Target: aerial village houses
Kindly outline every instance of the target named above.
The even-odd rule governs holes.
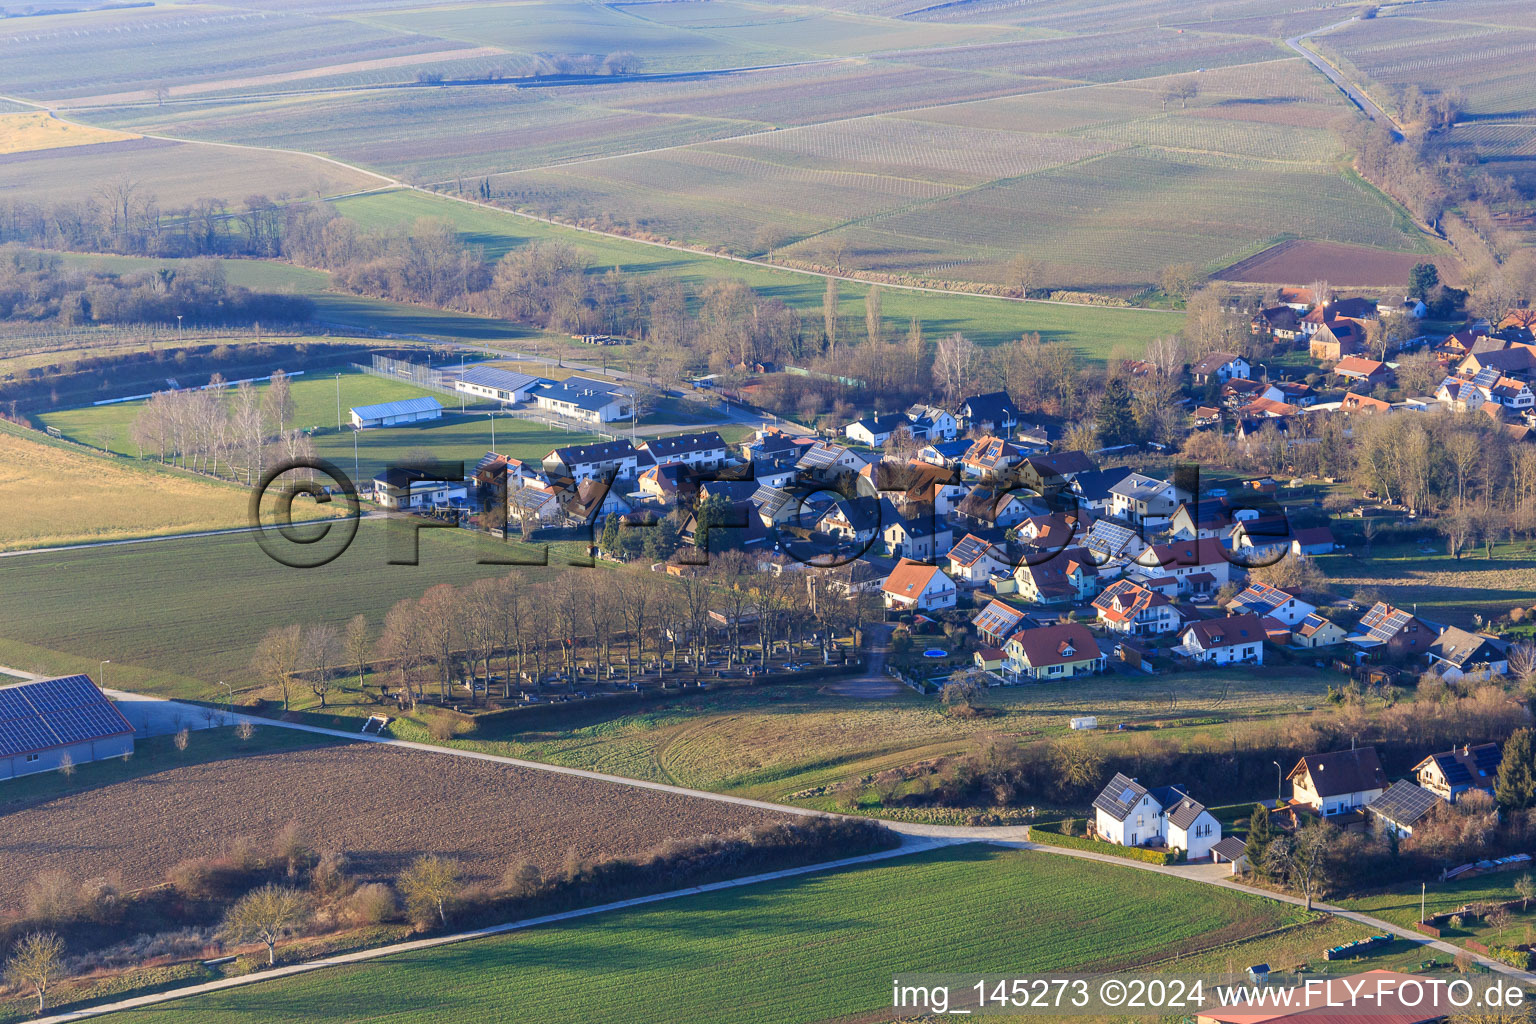
[[[626,439],[607,442],[557,448],[543,458],[543,470],[551,477],[568,477],[577,482],[601,478],[628,480],[637,480],[642,455]],[[645,459],[648,466],[651,460],[647,455]]]
[[[1133,636],[1159,635],[1176,631],[1180,623],[1180,616],[1169,600],[1158,592],[1147,589],[1128,579],[1121,579],[1110,584],[1092,601],[1100,623],[1108,630]]]
[[[1245,614],[1226,618],[1197,621],[1186,627],[1174,652],[1197,662],[1218,665],[1241,663],[1263,664],[1266,630],[1257,615]]]
[[[1221,825],[1205,807],[1177,786],[1165,786],[1149,789],[1122,773],[1117,773],[1094,800],[1094,831],[1104,841],[1124,846],[1164,846],[1171,850],[1183,850],[1187,860],[1201,860],[1210,856],[1212,848],[1221,841]]]
[[[1015,678],[1042,680],[1064,679],[1104,671],[1106,659],[1089,629],[1081,623],[1062,623],[1055,625],[1020,630],[1009,637],[1004,647],[1007,658],[1005,673]]]
[[[968,397],[962,401],[954,416],[957,425],[965,430],[1009,435],[1022,420],[1022,415],[1008,394],[1000,391]]]
[[[1413,772],[1420,787],[1453,804],[1463,795],[1472,790],[1480,790],[1492,796],[1502,756],[1501,746],[1495,743],[1486,743],[1475,746],[1466,745],[1446,752],[1429,755],[1413,767]]]
[[[680,463],[694,469],[714,470],[727,464],[727,445],[716,430],[699,433],[689,433],[649,439],[639,444],[637,450],[644,453],[657,464]]]
[[[1408,780],[1399,780],[1370,802],[1364,808],[1372,820],[1373,827],[1379,832],[1404,837],[1412,835],[1414,830],[1426,819],[1435,808],[1446,803],[1440,797]]]
[[[1430,644],[1426,652],[1431,671],[1448,681],[1458,681],[1468,677],[1489,678],[1507,673],[1509,669],[1508,643],[1495,637],[1471,633],[1456,627],[1446,627]]]
[[[956,603],[956,588],[954,582],[936,566],[905,559],[899,561],[882,586],[886,609],[903,611],[927,612],[954,607]]]
[[[1209,354],[1191,366],[1190,372],[1195,384],[1204,385],[1213,381],[1223,384],[1235,378],[1245,380],[1250,379],[1251,367],[1247,359],[1234,353],[1226,352]]]
[[[1330,817],[1359,810],[1382,794],[1388,784],[1374,746],[1355,749],[1310,755],[1300,758],[1287,777],[1293,788],[1292,801],[1310,808],[1319,815]]]

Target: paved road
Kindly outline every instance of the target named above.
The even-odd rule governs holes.
[[[1304,41],[1313,36],[1326,33],[1360,19],[1356,16],[1286,39],[1286,45],[1305,58],[1326,76],[1372,120],[1390,127],[1394,133],[1401,137],[1401,128],[1392,117],[1343,74],[1343,72],[1316,52],[1304,45]]]

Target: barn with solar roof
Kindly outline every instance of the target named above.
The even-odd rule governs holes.
[[[134,728],[89,676],[77,675],[0,687],[0,780],[57,769],[67,763],[78,764],[132,753],[134,741]]]

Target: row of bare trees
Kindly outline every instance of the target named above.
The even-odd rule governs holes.
[[[144,453],[156,455],[164,463],[178,458],[183,468],[219,476],[221,467],[231,476],[251,484],[271,465],[289,464],[315,456],[309,436],[289,425],[294,413],[289,377],[277,370],[265,389],[258,389],[248,380],[229,389],[217,373],[206,389],[158,392],[149,398],[130,425],[129,439]]]
[[[503,700],[512,698],[521,679],[537,683],[555,679],[574,687],[582,664],[592,665],[599,678],[616,676],[628,681],[649,669],[665,680],[668,665],[702,667],[719,657],[729,666],[741,665],[750,646],[765,660],[786,645],[818,635],[826,645],[832,636],[859,632],[877,612],[870,596],[849,600],[821,586],[813,598],[806,571],[758,571],[754,556],[725,551],[677,576],[655,574],[642,567],[570,569],[550,579],[531,581],[525,572],[481,579],[463,586],[441,584],[391,607],[376,638],[362,615],[340,627],[325,623],[272,629],[258,643],[251,667],[263,683],[281,692],[286,710],[296,689],[307,687],[325,708],[329,692],[354,675],[360,691],[369,670],[390,672],[404,702],[414,705],[431,689],[444,701],[464,678],[497,679]]]

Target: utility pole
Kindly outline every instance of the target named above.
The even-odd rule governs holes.
[[[1420,924],[1424,923],[1426,919],[1426,907],[1427,883],[1421,881],[1421,911]]]
[[[464,354],[461,350],[461,364],[460,381],[462,383],[465,365],[465,359]],[[465,399],[463,389],[458,389],[460,394],[461,406],[461,415],[465,410]]]
[[[488,412],[488,417],[490,418],[491,432],[491,447],[490,449],[493,453],[496,449],[495,440],[495,430],[494,426],[495,414],[494,412]]]
[[[342,428],[340,391],[341,374],[337,372],[336,377],[336,395],[337,425],[338,433]]]
[[[178,345],[179,347],[182,343],[183,336],[182,329],[183,314],[177,314],[176,317],[178,325]]]
[[[359,478],[358,457],[358,435],[360,432],[360,428],[354,426],[354,487],[360,486]]]

